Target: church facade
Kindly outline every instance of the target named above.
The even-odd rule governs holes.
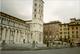
[[[0,12],[0,16],[1,14],[0,19],[0,42],[4,42],[3,41],[6,43],[10,44],[14,44],[25,43],[29,42],[28,37],[30,33],[30,28],[29,24],[26,24],[26,22],[18,18],[14,17],[2,12]]]
[[[33,0],[33,7],[32,20],[29,22],[25,21],[10,15],[6,13],[0,12],[0,45],[3,41],[4,42],[8,44],[28,44],[29,42],[29,44],[34,42],[38,44],[43,44],[43,2],[44,4],[43,0]]]

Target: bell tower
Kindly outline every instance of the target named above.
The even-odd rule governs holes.
[[[43,0],[33,0],[33,7],[32,20],[32,30],[31,28],[32,32],[32,41],[35,41],[35,43],[42,44],[43,44],[43,5],[44,7],[43,3],[44,4]]]

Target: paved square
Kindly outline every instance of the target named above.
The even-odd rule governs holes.
[[[1,54],[80,54],[80,48],[66,48],[64,49],[56,49],[44,50],[31,51],[2,51]]]

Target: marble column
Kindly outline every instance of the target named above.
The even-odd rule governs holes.
[[[28,34],[27,36],[27,31],[25,31],[25,40],[26,38],[25,42],[27,43],[27,38]]]
[[[0,25],[0,46],[2,42],[2,35],[1,32],[2,34],[2,29]]]
[[[15,35],[16,43],[17,45],[18,43],[18,32],[19,32],[17,28]]]
[[[14,43],[14,39],[13,28],[11,28],[10,31],[10,44],[13,44]]]
[[[20,45],[20,31],[19,29],[18,38],[18,42]]]
[[[30,35],[28,30],[27,33],[27,42],[29,43],[30,38],[29,37]]]
[[[9,45],[11,42],[11,27],[10,29],[10,33],[9,40]]]
[[[14,38],[14,42],[16,45],[17,39],[17,30],[15,28]]]
[[[7,28],[6,35],[6,43],[10,44],[9,43],[9,39],[10,35],[10,28]]]
[[[12,32],[13,38],[13,43],[16,43],[14,42],[15,34],[15,30],[14,28]]]
[[[20,42],[22,45],[22,30],[20,30]]]
[[[1,25],[0,28],[0,42],[2,38],[1,33]]]
[[[23,29],[23,35],[22,42],[23,44],[24,35],[24,31]]]
[[[20,32],[18,29],[17,40],[18,45],[19,44]]]
[[[20,29],[20,33],[19,42],[22,43],[21,41],[22,35],[22,31]]]
[[[7,28],[3,27],[2,32],[2,40],[5,40],[6,36],[6,29]]]

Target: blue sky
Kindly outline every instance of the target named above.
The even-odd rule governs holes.
[[[73,17],[78,18],[80,18],[80,0],[44,0],[45,4],[44,2],[44,22],[46,22],[58,20],[62,22],[69,22],[69,19]],[[19,18],[25,20],[31,19],[32,17],[32,1],[34,0],[0,0],[0,5],[1,3],[0,7],[0,11],[2,11],[11,15]]]

